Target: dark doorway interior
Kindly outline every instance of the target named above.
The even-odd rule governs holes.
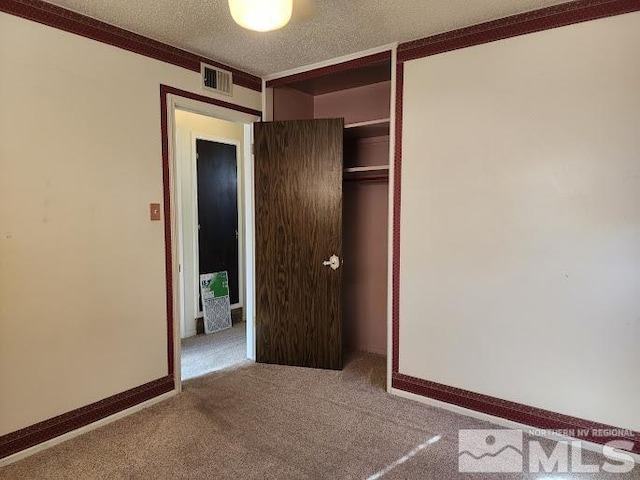
[[[237,173],[237,146],[201,139],[196,139],[197,163],[198,229],[199,274],[228,271],[230,301],[232,305],[239,303],[239,273],[238,216]]]

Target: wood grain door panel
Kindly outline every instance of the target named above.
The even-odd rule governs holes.
[[[342,269],[333,270],[322,264],[332,255],[342,256],[342,176],[343,122],[340,118],[259,123],[255,124],[256,300],[256,356],[258,362],[333,369],[342,369],[342,313],[341,297]]]

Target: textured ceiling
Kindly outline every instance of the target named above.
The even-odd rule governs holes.
[[[236,25],[231,19],[226,0],[49,0],[52,3],[171,45],[221,62],[259,76],[263,76],[396,42],[407,41],[511,15],[566,2],[565,0],[294,0],[294,19],[280,31],[264,33],[251,32]]]

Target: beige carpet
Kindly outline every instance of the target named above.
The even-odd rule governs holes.
[[[493,428],[490,424],[385,394],[383,388],[385,364],[383,358],[361,353],[351,359],[343,372],[325,371],[247,363],[186,382],[184,392],[179,396],[4,468],[0,472],[1,479],[279,479],[446,479],[531,478],[560,480],[584,478],[601,479],[640,478],[638,468],[628,475],[508,474],[460,474],[457,467],[458,449],[457,437],[459,428]],[[599,461],[598,455],[584,452],[585,463]]]
[[[201,376],[236,364],[246,360],[246,322],[235,323],[231,328],[207,335],[201,334],[191,337],[182,340],[181,364],[182,370],[182,379],[186,380]]]

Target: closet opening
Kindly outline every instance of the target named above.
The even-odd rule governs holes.
[[[342,217],[343,221],[342,238],[343,259],[342,266],[342,327],[343,349],[346,358],[362,352],[384,356],[387,351],[388,241],[391,90],[392,68],[390,51],[350,62],[273,80],[267,83],[272,100],[271,118],[275,121],[344,118],[343,145]]]

